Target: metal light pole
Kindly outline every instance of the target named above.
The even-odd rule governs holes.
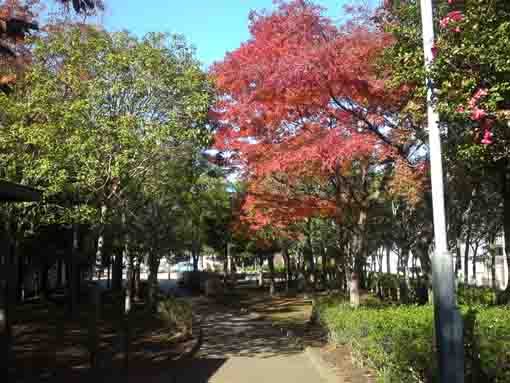
[[[453,259],[448,250],[445,217],[445,211],[441,146],[439,126],[439,115],[435,109],[434,92],[432,81],[427,79],[427,100],[428,106],[427,113],[428,121],[433,208],[435,248],[435,253],[432,259],[432,279],[434,298],[434,308],[436,343],[438,351],[438,364],[441,383],[464,383],[464,356],[462,319],[456,305],[454,281]],[[427,69],[433,61],[434,28],[432,0],[421,0],[421,9],[425,65]]]

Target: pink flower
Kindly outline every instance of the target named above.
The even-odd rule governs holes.
[[[456,109],[457,113],[464,113],[465,111],[465,107],[463,105],[459,105]]]
[[[485,130],[483,140],[482,138],[481,143],[485,145],[489,145],[493,143],[492,138],[492,132],[489,130]]]
[[[449,5],[454,4],[455,0],[448,0],[448,4],[451,4]]]
[[[461,31],[460,27],[456,27],[452,30],[455,32],[458,33],[462,32]]]
[[[446,17],[447,17],[452,21],[458,22],[463,20],[463,15],[461,11],[453,11],[449,13],[448,13]]]
[[[484,110],[477,107],[475,107],[472,112],[471,117],[471,119],[477,121],[481,120],[486,117],[487,113]]]
[[[450,18],[448,17],[446,17],[440,20],[440,27],[442,28],[446,28],[448,25],[450,21]]]
[[[463,16],[462,12],[458,11],[453,11],[449,13],[448,13],[444,18],[440,20],[440,24],[441,28],[446,28],[452,22],[457,22],[462,21],[464,17]],[[460,28],[456,27],[453,31],[460,32]]]
[[[473,97],[478,100],[483,97],[487,96],[488,94],[488,89],[484,88],[482,88],[477,90]]]

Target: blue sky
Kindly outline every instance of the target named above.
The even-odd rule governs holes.
[[[164,32],[179,33],[185,35],[188,41],[196,47],[198,57],[206,66],[223,58],[226,52],[234,50],[249,37],[248,28],[248,13],[252,9],[272,8],[272,0],[146,0],[142,2],[131,0],[107,0],[108,7],[103,20],[108,30],[114,31],[123,30],[128,30],[140,36],[148,32]],[[317,3],[322,5],[328,9],[328,15],[335,19],[341,17],[343,5],[349,0],[318,0]]]

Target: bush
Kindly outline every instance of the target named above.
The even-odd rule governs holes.
[[[466,286],[463,284],[459,284],[457,291],[457,300],[460,305],[492,305],[496,303],[496,294],[494,290],[488,287],[482,287]]]
[[[316,311],[322,324],[327,328],[332,342],[351,345],[354,357],[360,362],[368,365],[378,372],[383,382],[437,382],[436,356],[433,343],[433,310],[431,306],[389,306],[377,308],[362,307],[354,310],[347,304],[330,298],[318,300]],[[506,308],[481,306],[475,311],[466,307],[461,310],[465,318],[466,381],[477,382],[502,383],[510,381],[510,310]],[[471,317],[472,326],[468,325]]]
[[[158,303],[158,314],[161,319],[169,329],[175,329],[186,336],[190,336],[192,333],[192,313],[191,306],[188,302],[171,297]]]

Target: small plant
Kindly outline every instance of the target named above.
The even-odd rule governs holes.
[[[158,304],[158,314],[160,318],[166,325],[170,329],[174,329],[186,336],[192,336],[192,313],[191,306],[188,302],[171,297],[165,299]]]

